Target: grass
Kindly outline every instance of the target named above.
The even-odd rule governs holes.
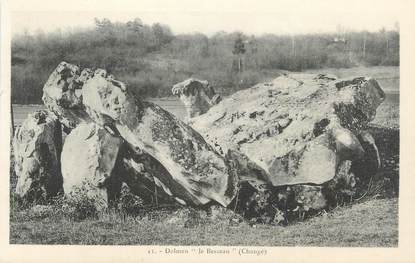
[[[156,216],[140,218],[128,217],[113,213],[106,213],[98,219],[89,219],[77,222],[57,214],[38,217],[30,214],[30,210],[21,211],[11,215],[11,230],[10,243],[19,244],[61,244],[102,245],[235,245],[268,246],[353,246],[363,247],[384,246],[398,246],[398,198],[371,200],[351,206],[339,207],[325,214],[284,227],[280,226],[260,225],[251,226],[245,222],[231,224],[228,217],[214,219],[210,216],[197,214],[190,215],[182,212],[187,209],[182,209],[175,212],[169,211],[158,211]]]
[[[398,103],[386,100],[378,107],[375,119],[370,123],[372,124],[381,127],[383,127],[392,129],[399,130],[400,113],[399,110],[399,101]]]

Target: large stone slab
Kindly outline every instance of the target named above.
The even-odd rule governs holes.
[[[334,178],[338,165],[345,160],[355,160],[363,157],[365,152],[358,138],[359,134],[375,116],[377,107],[385,99],[385,94],[374,79],[361,77],[347,80],[337,80],[335,76],[330,76],[318,74],[292,74],[279,77],[270,83],[259,84],[249,89],[237,92],[209,109],[205,114],[190,119],[190,125],[196,130],[213,146],[224,155],[230,150],[238,151],[244,154],[267,174],[270,182],[275,186],[301,184],[321,184]],[[181,98],[187,95],[182,93]]]
[[[126,141],[137,154],[144,152],[154,158],[168,171],[168,175],[158,174],[152,175],[168,186],[173,194],[188,203],[195,205],[202,205],[214,200],[226,207],[235,196],[237,179],[235,173],[231,170],[224,157],[217,153],[203,138],[200,134],[165,110],[154,104],[142,101],[131,93],[123,83],[101,72],[100,74],[95,73],[84,85],[82,90],[83,102],[89,115],[98,123],[103,126],[110,127]]]
[[[60,124],[53,114],[47,111],[37,111],[28,116],[21,126],[17,128],[13,141],[14,169],[17,179],[16,193],[21,197],[34,202],[42,202],[51,197],[55,196],[62,188],[62,180],[60,162],[60,155],[62,147],[61,130]]]

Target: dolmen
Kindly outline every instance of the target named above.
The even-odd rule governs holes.
[[[14,139],[15,169],[18,180],[17,194],[24,198],[35,192],[51,197],[60,191],[71,199],[83,194],[94,200],[96,207],[101,210],[108,208],[119,197],[122,184],[127,185],[132,193],[149,204],[171,203],[205,208],[215,204],[226,207],[249,218],[278,223],[290,217],[329,208],[340,196],[353,198],[380,166],[379,154],[374,139],[367,130],[367,125],[375,117],[376,109],[386,96],[375,79],[362,77],[342,80],[330,75],[312,74],[295,74],[283,75],[268,83],[263,83],[224,98],[218,96],[206,80],[190,79],[174,85],[172,90],[185,104],[188,114],[186,123],[155,104],[142,100],[124,83],[102,69],[83,69],[63,61],[51,74],[43,89],[43,100],[47,110],[34,113],[42,117],[30,117],[17,131]]]

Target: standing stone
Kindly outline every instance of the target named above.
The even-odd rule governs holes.
[[[172,93],[180,98],[185,106],[188,116],[187,115],[188,120],[194,117],[198,116],[207,112],[209,108],[215,105],[221,101],[221,97],[217,94],[215,92],[212,86],[209,85],[208,81],[191,78],[176,84],[172,88]]]
[[[14,168],[17,178],[16,194],[32,202],[43,202],[48,198],[56,195],[62,188],[62,179],[60,167],[60,155],[62,147],[61,130],[59,121],[48,111],[36,111],[28,117],[16,131],[13,141],[13,150],[15,162]]]
[[[120,191],[121,183],[120,175],[114,169],[118,154],[118,150],[122,142],[120,138],[111,135],[104,129],[93,123],[81,123],[67,136],[63,147],[62,156],[62,164],[63,188],[66,195],[72,198],[81,198],[85,193],[87,197],[93,200],[97,209],[101,210],[108,207],[108,202],[115,199]]]

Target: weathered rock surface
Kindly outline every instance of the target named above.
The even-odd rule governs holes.
[[[57,194],[62,188],[62,180],[60,162],[60,155],[62,147],[61,130],[59,121],[48,111],[37,111],[29,116],[16,131],[13,141],[13,149],[15,161],[14,169],[17,176],[17,180],[16,193],[21,197],[34,202],[41,202],[48,198]]]
[[[374,117],[378,106],[384,99],[385,95],[375,80],[368,78],[356,78],[349,80],[336,80],[334,76],[311,74],[293,74],[279,77],[271,83],[259,84],[249,89],[238,92],[220,102],[206,113],[192,119],[190,124],[196,130],[224,155],[230,150],[238,151],[244,154],[268,176],[268,180],[275,186],[302,184],[321,184],[334,178],[338,165],[345,160],[355,160],[363,157],[365,152],[357,136]]]
[[[104,129],[94,124],[92,120],[85,110],[82,100],[82,94],[81,92],[83,84],[92,76],[94,72],[87,68],[82,70],[77,66],[62,61],[52,73],[43,88],[43,100],[46,107],[52,111],[64,126],[66,132],[70,134],[66,137],[62,154],[62,164],[63,188],[66,195],[75,198],[80,198],[86,194],[90,198],[94,200],[97,208],[102,209],[108,206],[108,201],[115,198],[119,190],[120,185],[119,178],[111,174],[113,170],[121,142],[121,139],[113,136]]]
[[[168,172],[165,177],[161,174],[153,174],[159,181],[168,186],[173,195],[178,197],[189,204],[202,205],[214,200],[226,207],[235,196],[237,179],[235,174],[230,168],[224,158],[219,154],[196,132],[189,126],[185,124],[168,112],[152,103],[142,101],[131,94],[123,83],[103,74],[96,74],[84,84],[82,91],[83,102],[89,115],[100,125],[110,127],[124,139],[137,154],[143,152],[148,154],[159,162]]]
[[[374,172],[380,165],[378,152],[372,136],[364,131],[368,122],[374,118],[377,106],[384,100],[384,94],[374,79],[356,78],[349,80],[338,80],[333,76],[310,74],[293,74],[279,77],[271,83],[260,84],[250,89],[238,92],[221,102],[207,82],[194,79],[187,80],[174,86],[173,91],[186,105],[191,126],[185,124],[169,113],[154,104],[142,101],[131,93],[125,85],[101,69],[94,71],[85,68],[81,73],[78,67],[62,62],[53,73],[44,88],[44,102],[70,130],[62,155],[62,166],[65,194],[74,195],[80,189],[96,201],[98,208],[105,208],[110,200],[116,200],[123,182],[128,186],[130,192],[141,197],[144,202],[154,204],[176,202],[189,205],[203,205],[213,201],[244,214],[265,216],[264,222],[274,219],[287,218],[287,213],[297,213],[301,216],[308,211],[317,211],[326,207],[332,195],[352,196],[362,167],[371,167]]]
[[[210,86],[208,81],[191,78],[182,82],[175,84],[172,89],[172,93],[180,98],[184,104],[187,112],[187,116],[188,120],[194,117],[198,116],[207,112],[209,108],[215,105],[221,101],[220,95],[216,94],[212,86]]]
[[[49,77],[43,88],[43,95],[42,99],[46,107],[56,115],[64,126],[69,130],[75,128],[80,122],[90,122],[90,118],[86,112],[82,103],[82,97],[81,90],[85,81],[90,78],[92,74],[92,70],[88,69],[85,69],[81,72],[78,66],[64,62],[61,62]]]
[[[44,87],[43,101],[66,126],[68,134],[73,129],[82,126],[75,133],[71,133],[65,151],[80,151],[86,144],[92,152],[83,152],[79,156],[69,157],[69,160],[65,160],[65,191],[73,196],[78,192],[80,197],[88,191],[90,197],[96,196],[98,206],[103,207],[107,206],[107,200],[111,200],[113,196],[117,195],[119,180],[127,183],[133,193],[138,195],[145,201],[153,203],[160,203],[168,201],[172,198],[163,189],[169,192],[167,187],[161,188],[163,184],[149,174],[168,173],[157,161],[144,153],[139,155],[128,149],[125,143],[112,143],[114,134],[112,130],[107,127],[103,129],[96,125],[85,109],[82,99],[82,88],[85,82],[94,75],[108,75],[102,70],[93,70],[86,68],[81,71],[79,67],[62,61],[51,75]],[[116,175],[112,176],[116,182],[116,186],[110,190],[98,185],[97,180],[102,179],[105,173],[110,174],[111,168]],[[113,157],[105,170],[97,168],[97,161],[101,162],[107,156],[100,156],[100,153],[107,155],[111,154],[115,155],[119,154],[117,161],[113,164]],[[98,130],[94,137],[86,139],[85,134],[93,134]],[[97,169],[98,174],[91,176],[90,172]],[[81,166],[76,166],[78,160],[83,162]],[[95,157],[91,155],[93,151],[99,154]],[[145,161],[145,166],[136,160]],[[107,140],[100,144],[99,139]],[[185,202],[177,198],[180,203]],[[82,185],[83,191],[79,190]]]
[[[122,148],[131,150],[122,151],[118,162],[114,164],[114,170],[123,175],[121,180],[127,183],[131,191],[148,201],[155,202],[170,202],[174,200],[182,204],[204,204],[212,199],[224,203],[231,202],[224,192],[228,184],[227,180],[231,180],[228,175],[227,167],[222,157],[213,151],[212,155],[201,156],[203,159],[200,169],[205,174],[199,174],[200,178],[194,178],[178,180],[160,163],[160,159],[154,157],[136,147],[135,138],[132,137],[134,142]],[[80,126],[88,126],[96,121],[106,129],[100,129],[100,134],[110,131],[119,137],[118,131],[113,127],[114,121],[110,115],[99,114],[84,105],[84,84],[90,79],[103,79],[115,87],[125,90],[124,84],[116,80],[103,70],[93,71],[85,68],[80,74],[80,69],[76,66],[62,62],[52,74],[45,86],[43,98],[46,104],[70,130]],[[93,192],[97,199],[106,200],[105,188],[99,188],[96,182],[97,178],[88,178],[88,174],[95,168],[96,160],[90,156],[77,156],[83,160],[84,165],[77,167],[78,175],[71,175],[74,167],[78,160],[65,160],[64,169],[73,169],[64,173],[64,184],[65,192],[75,193],[71,188],[78,188],[86,183],[75,180],[83,178],[89,182],[89,192]],[[71,133],[65,151],[70,147],[80,147],[85,142],[84,133],[88,133],[88,129],[84,127],[82,132]],[[182,158],[182,150],[186,151],[185,147],[193,147],[200,148],[199,144],[192,145],[188,139],[176,149],[176,145],[179,141],[177,137],[171,145],[175,152],[175,158]],[[160,111],[170,123],[169,131],[176,125],[177,119],[169,119],[173,116],[153,104],[155,112]],[[97,151],[104,146],[98,143],[96,138],[95,143],[88,139],[89,146]],[[202,166],[206,162],[209,168],[209,162],[216,159],[222,167],[217,168],[212,165],[210,169]],[[118,96],[107,98],[117,112]],[[202,139],[188,127],[184,126],[184,131],[195,137]],[[188,163],[187,168],[193,163],[195,156],[191,156],[183,160]],[[112,145],[112,151],[118,153],[118,146]],[[210,172],[216,171],[212,178],[207,178]],[[213,149],[204,143],[208,153]],[[204,188],[207,193],[208,197],[199,191]],[[155,123],[150,123],[158,129],[163,128]],[[180,126],[185,125],[180,122],[178,126],[174,128],[180,130]],[[191,177],[191,170],[186,177]],[[176,161],[168,160],[167,162],[173,163]],[[133,107],[137,107],[134,100]],[[169,166],[182,166],[177,164]],[[212,186],[214,190],[210,194]],[[160,157],[164,154],[159,152]],[[183,152],[184,156],[189,153]],[[102,137],[111,136],[107,134]],[[142,101],[136,104],[141,105]]]
[[[62,156],[62,165],[63,187],[65,195],[75,198],[81,193],[94,200],[96,208],[101,210],[108,207],[108,202],[115,199],[120,190],[121,184],[121,176],[114,169],[118,154],[118,151],[122,142],[120,138],[111,135],[103,128],[93,123],[81,123],[67,136],[63,147]]]

